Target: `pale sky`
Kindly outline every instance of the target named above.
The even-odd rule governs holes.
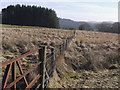
[[[2,4],[0,9],[3,8],[7,7],[7,6],[12,4],[13,5],[19,4],[30,5],[35,5],[44,7],[51,8],[55,10],[58,17],[62,18],[71,19],[75,21],[118,21],[118,1],[120,0],[28,0],[30,1],[26,0],[22,0],[22,3],[21,0],[6,0],[4,1],[2,0],[1,3]]]

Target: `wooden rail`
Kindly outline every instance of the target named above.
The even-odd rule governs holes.
[[[2,80],[2,89],[8,88],[15,89],[17,88],[17,83],[21,81],[19,80],[24,80],[23,86],[24,84],[25,88],[25,89],[32,88],[33,86],[38,89],[43,88],[47,88],[48,86],[50,77],[54,76],[53,75],[54,70],[55,66],[55,56],[56,58],[55,54],[60,55],[62,55],[65,50],[67,49],[68,45],[73,38],[74,38],[75,34],[75,33],[74,31],[74,35],[70,37],[61,45],[59,45],[59,52],[55,51],[55,50],[56,49],[51,47],[51,53],[47,54],[46,55],[46,51],[47,47],[45,46],[41,46],[40,48],[33,51],[25,54],[19,57],[6,62],[2,62],[4,63],[0,64],[0,68],[5,68],[4,74]],[[23,66],[21,64],[21,60],[26,57],[32,55],[36,53],[38,53],[38,63],[36,64],[25,72],[23,72]],[[27,78],[26,78],[28,74],[29,74],[36,69],[37,68],[38,73],[34,79],[32,81],[28,82]],[[17,77],[16,72],[18,72],[16,68],[18,68],[15,66],[18,66],[19,71],[21,75],[22,76]],[[11,73],[11,77],[12,77],[11,81],[13,82],[9,83],[8,84],[8,79],[10,75],[10,71]],[[36,84],[37,82],[37,86]]]

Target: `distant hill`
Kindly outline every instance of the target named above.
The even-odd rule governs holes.
[[[59,18],[59,22],[60,28],[65,29],[63,28],[67,29],[71,28],[78,29],[78,27],[82,24],[87,23],[85,22],[79,22],[68,19],[65,19]]]
[[[84,24],[84,27],[87,27],[85,25],[89,26],[88,30],[87,28],[82,28],[84,29],[83,30],[98,31],[109,32],[114,32],[118,30],[113,30],[113,28],[112,28],[114,24],[112,24],[116,22],[107,21],[99,22],[92,21],[90,22],[79,21],[78,23],[78,21],[74,21],[70,19],[57,18],[59,19],[59,24],[61,29],[80,29],[78,28],[82,25],[83,26]]]

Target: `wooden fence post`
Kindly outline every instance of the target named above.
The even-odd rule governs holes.
[[[64,51],[64,42],[62,45],[62,55]]]
[[[76,29],[74,32],[74,37],[76,33]]]
[[[68,40],[66,40],[66,45],[65,47],[67,50]]]
[[[62,45],[62,53],[61,53],[63,56],[64,48],[64,42]]]
[[[39,51],[39,60],[41,63],[39,67],[37,68],[41,71],[39,72],[41,76],[40,81],[41,85],[40,89],[41,87],[43,89],[44,88],[45,78],[45,71],[46,57],[46,46],[42,46],[40,50]]]
[[[65,49],[65,41],[63,44],[63,53]]]
[[[60,45],[60,56],[62,53],[62,45]]]
[[[51,55],[52,54],[51,60],[52,66],[52,75],[53,75],[55,64],[55,54],[54,50],[55,52],[54,48],[51,48],[51,53],[52,51]]]

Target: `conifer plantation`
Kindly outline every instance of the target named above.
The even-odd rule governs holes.
[[[18,5],[11,5],[6,8],[2,9],[2,23],[5,24],[15,25],[28,26],[37,26],[42,27],[55,28],[59,28],[59,24],[57,16],[55,11],[54,10],[42,7],[33,6],[27,5],[28,6],[24,5],[22,5],[16,4]]]

